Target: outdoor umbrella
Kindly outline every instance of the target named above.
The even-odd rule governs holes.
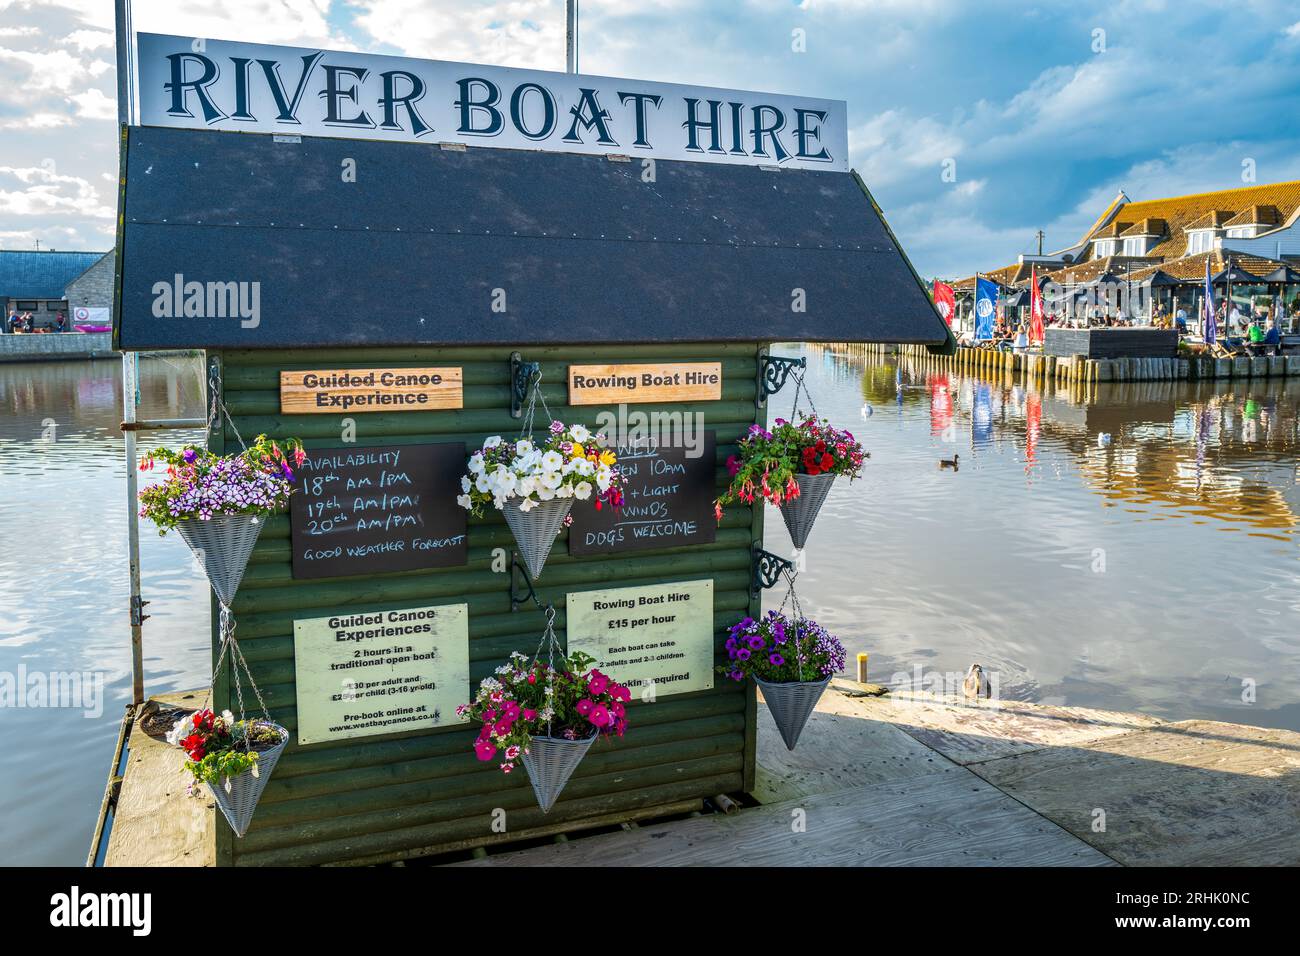
[[[1228,282],[1237,283],[1254,283],[1259,281],[1259,277],[1252,274],[1234,264],[1230,269],[1226,268],[1212,277],[1211,282],[1216,285]]]
[[[1285,285],[1300,284],[1300,271],[1293,269],[1290,265],[1284,264],[1277,269],[1270,273],[1261,277],[1259,281],[1268,284],[1280,284]]]

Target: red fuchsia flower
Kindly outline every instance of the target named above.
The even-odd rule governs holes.
[[[609,725],[613,721],[608,709],[603,704],[597,704],[592,709],[588,717],[589,721],[599,728],[603,728]]]
[[[715,500],[715,505],[714,509],[716,520],[720,522],[723,516],[723,510],[720,502]]]
[[[294,451],[294,463],[296,467],[301,467],[306,457],[305,451],[300,447]]]
[[[594,701],[584,698],[577,703],[575,708],[578,714],[582,716],[587,717],[591,714],[595,705]]]
[[[487,740],[483,740],[476,743],[475,748],[476,755],[479,760],[485,762],[493,759],[497,751],[497,747]]]
[[[792,475],[787,481],[785,488],[786,500],[792,500],[798,497],[801,492],[799,485]]]

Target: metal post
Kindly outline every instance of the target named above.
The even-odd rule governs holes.
[[[578,42],[578,19],[577,0],[566,0],[566,73],[575,74],[578,68],[577,46]]]
[[[144,619],[140,567],[136,432],[129,428],[124,430],[126,477],[129,575],[130,581],[129,609],[131,633],[132,675],[132,699],[135,704],[144,703],[143,676],[142,631]],[[138,354],[123,352],[123,422],[127,425],[136,421],[136,402],[138,375]]]

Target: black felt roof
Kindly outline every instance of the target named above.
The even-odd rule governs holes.
[[[275,348],[326,345],[493,344],[711,341],[849,341],[944,342],[948,332],[857,178],[851,174],[660,160],[651,180],[639,157],[624,163],[597,156],[483,148],[455,151],[430,145],[308,137],[285,143],[265,135],[133,127],[127,153],[119,345],[126,349],[181,347]],[[156,283],[173,284],[178,274],[187,282],[258,282],[260,316],[254,328],[236,318],[155,316]]]

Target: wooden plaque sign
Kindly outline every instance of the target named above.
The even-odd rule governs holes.
[[[293,578],[311,578],[369,574],[463,565],[467,562],[466,511],[455,503],[467,454],[464,443],[311,450],[296,472],[294,492],[290,499]]]
[[[425,411],[439,409],[458,409],[463,407],[462,372],[461,367],[313,370],[287,370],[280,373],[281,409],[283,413],[312,414],[347,414],[369,412]]]
[[[569,370],[569,404],[574,405],[609,405],[627,403],[658,403],[720,400],[722,379],[721,362],[707,363],[668,363],[601,365],[570,365]]]
[[[568,539],[570,555],[581,555],[653,549],[712,543],[715,539],[717,523],[714,513],[716,462],[716,431],[703,431],[692,445],[658,446],[645,441],[617,449],[619,467],[627,479],[624,504],[620,509],[575,507]]]

